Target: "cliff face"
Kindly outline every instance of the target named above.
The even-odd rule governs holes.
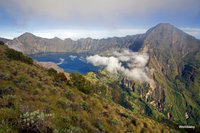
[[[196,111],[200,109],[199,102],[198,103],[200,94],[199,89],[200,83],[199,76],[200,60],[199,56],[200,52],[200,41],[169,24],[160,24],[147,31],[142,48],[143,49],[144,47],[148,48],[149,58],[150,56],[148,65],[150,68],[154,68],[153,78],[155,82],[155,87],[150,87],[145,96],[146,101],[151,104],[161,112],[162,112],[166,115],[170,115],[170,119],[177,121],[177,120],[181,121],[185,123],[192,123],[193,120],[197,122],[199,118],[200,111]],[[185,114],[189,112],[189,118],[185,118]]]
[[[162,114],[167,118],[173,121],[180,123],[191,124],[198,125],[198,121],[200,120],[200,108],[199,104],[200,98],[200,94],[199,90],[200,84],[200,69],[200,41],[169,24],[159,24],[146,32],[143,36],[143,40],[140,40],[139,43],[142,47],[138,51],[142,52],[146,51],[149,56],[149,60],[147,66],[154,69],[153,75],[150,78],[155,82],[148,84],[150,83],[142,83],[124,78],[113,79],[107,74],[102,75],[102,72],[96,76],[100,81],[109,85],[113,83],[121,87],[121,91],[117,89],[122,96],[120,96],[121,100],[120,104],[127,108],[137,111],[145,113],[147,115],[154,116],[159,113],[154,113],[154,109],[158,111]]]

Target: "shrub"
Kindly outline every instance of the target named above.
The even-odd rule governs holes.
[[[72,91],[71,90],[67,90],[64,92],[65,96],[69,99],[72,99],[73,95],[74,95]]]
[[[17,125],[17,121],[16,120],[18,116],[19,116],[17,111],[12,108],[2,108],[1,106],[0,111],[0,133],[13,133],[15,132],[14,128],[15,130],[15,125]]]
[[[2,99],[1,99],[0,103],[0,107],[7,107],[8,108],[13,107],[14,109],[15,105],[16,104],[14,104],[16,99],[16,95],[6,95],[2,97],[4,98]]]
[[[71,119],[75,122],[77,122],[79,120],[79,116],[77,114],[73,114],[75,115],[72,115]]]
[[[55,69],[51,68],[49,69],[48,70],[48,75],[50,76],[52,76],[58,73],[57,72]]]
[[[68,123],[72,120],[68,117],[62,117],[62,121],[66,123]]]
[[[48,120],[52,118],[53,116],[53,114],[44,114],[46,113],[39,111],[41,110],[35,110],[37,111],[30,112],[26,112],[21,115],[18,124],[19,122],[19,132],[50,132],[48,131],[52,129],[49,128],[49,124],[50,124]]]
[[[61,105],[62,108],[66,108],[71,106],[71,102],[67,100],[62,99],[58,99],[57,102],[60,106]]]
[[[58,73],[54,75],[55,81],[60,82],[64,81],[68,81],[68,80],[64,73]]]
[[[56,94],[58,92],[57,88],[51,88],[50,91],[51,93]]]
[[[5,80],[11,80],[11,78],[8,74],[2,73],[0,73],[0,79]]]
[[[4,45],[4,42],[2,41],[0,41],[0,45]]]
[[[119,123],[118,120],[113,118],[110,122],[112,126],[113,125],[117,125]]]
[[[82,129],[80,127],[76,127],[71,125],[71,126],[68,127],[67,132],[71,133],[82,132]]]
[[[40,92],[39,91],[38,89],[34,89],[33,92],[34,95],[36,95]]]
[[[24,54],[13,49],[9,49],[11,48],[7,49],[6,53],[5,53],[7,57],[8,58],[14,60],[18,60],[27,64],[33,64],[33,62],[32,58],[28,57],[24,55],[22,55]]]
[[[81,104],[79,103],[74,102],[74,103],[71,104],[72,110],[74,111],[78,111],[83,110],[83,108]]]
[[[81,133],[84,131],[79,127],[78,127],[70,125],[69,127],[61,129],[58,130],[58,133]]]
[[[95,124],[95,128],[96,126],[100,131],[104,132],[104,127],[101,121],[98,119]]]
[[[71,76],[72,85],[76,87],[81,91],[86,94],[88,94],[92,93],[92,86],[91,82],[86,79],[85,78],[84,76],[77,73],[78,74],[73,73],[72,72],[70,76]]]
[[[38,88],[42,90],[43,90],[47,89],[41,84],[43,83],[37,83]]]
[[[26,77],[18,77],[16,80],[15,78],[13,82],[19,87],[19,88],[24,90],[27,89],[28,85],[28,81]]]
[[[39,99],[43,102],[47,102],[48,101],[48,97],[45,95],[44,95]]]
[[[90,109],[89,108],[89,104],[86,102],[82,102],[79,104],[81,104],[83,109],[86,110]]]
[[[11,94],[15,92],[14,88],[10,86],[4,88],[0,88],[0,96],[3,95]]]

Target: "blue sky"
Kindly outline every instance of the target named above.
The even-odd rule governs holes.
[[[122,36],[143,33],[148,29],[159,23],[169,23],[196,37],[196,38],[200,39],[200,0],[0,0],[0,37],[11,38],[17,37],[25,32],[30,32],[39,36],[48,38],[59,37],[63,39],[66,38],[71,38],[75,39],[88,37],[97,38],[103,38],[115,36]]]

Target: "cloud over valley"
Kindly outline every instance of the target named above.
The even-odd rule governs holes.
[[[136,80],[142,82],[154,82],[148,77],[153,73],[153,69],[150,69],[146,66],[148,62],[149,58],[148,54],[146,53],[140,52],[142,53],[137,52],[133,52],[129,50],[125,50],[122,52],[113,52],[111,56],[101,56],[99,55],[89,56],[86,58],[88,62],[92,63],[95,66],[103,66],[107,69],[106,70],[112,73],[120,73],[124,74],[127,78],[134,80]]]

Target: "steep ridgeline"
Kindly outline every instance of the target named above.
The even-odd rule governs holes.
[[[186,124],[199,125],[200,117],[200,50],[200,41],[169,24],[159,24],[146,32],[143,39],[139,41],[140,45],[142,43],[141,47],[138,51],[147,51],[149,55],[149,61],[147,67],[155,69],[151,78],[155,81],[153,85],[146,83],[139,83],[139,82],[130,80],[125,77],[114,77],[108,74],[103,71],[99,71],[98,73],[89,73],[86,77],[90,80],[97,81],[103,84],[107,84],[109,86],[113,84],[118,85],[114,88],[122,88],[120,89],[115,89],[115,93],[118,94],[118,98],[122,100],[116,101],[123,106],[137,112],[143,113],[150,116],[155,117],[163,117],[157,111],[163,114],[165,117],[180,124]],[[109,93],[107,93],[107,97],[109,97]],[[151,104],[153,107],[152,109]],[[155,109],[158,111],[153,110]]]
[[[150,90],[150,95],[148,94],[146,98],[148,102],[152,103],[152,104],[166,115],[170,119],[182,123],[187,123],[192,124],[199,125],[200,117],[200,89],[199,91],[200,83],[200,41],[169,24],[160,24],[147,31],[143,46],[148,46],[150,58],[148,66],[155,69],[153,77],[156,82],[156,87]]]
[[[113,50],[117,50],[130,47],[132,49],[136,51],[140,48],[142,43],[139,41],[144,39],[144,35],[140,35],[121,37],[122,38],[116,37],[104,39],[94,39],[88,38],[84,39],[80,39],[76,41],[69,39],[62,40],[58,38],[48,39],[38,37],[30,33],[25,33],[19,37],[12,40],[7,43],[8,46],[20,51],[21,51],[26,54],[31,54],[47,52],[63,52],[84,53],[92,53],[90,54],[105,52]]]

